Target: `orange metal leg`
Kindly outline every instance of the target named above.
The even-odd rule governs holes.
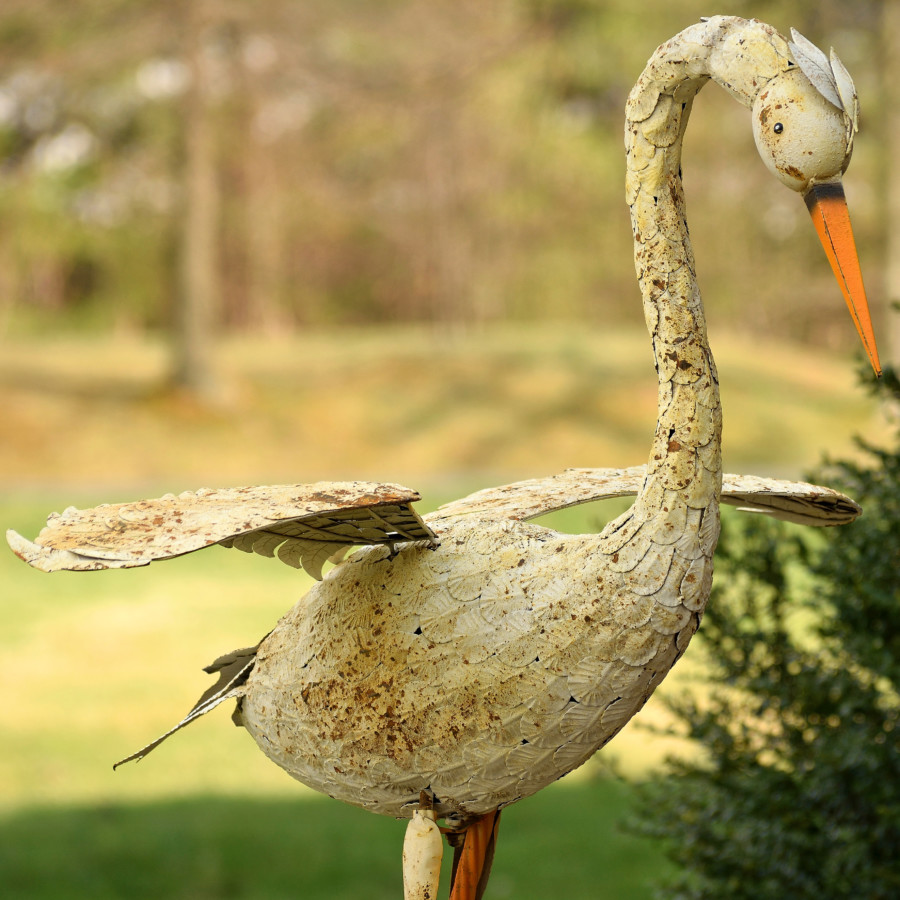
[[[469,826],[465,833],[464,842],[455,869],[449,900],[480,900],[484,893],[487,883],[493,858],[500,812],[495,811],[485,815]]]

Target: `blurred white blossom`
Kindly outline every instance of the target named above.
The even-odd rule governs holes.
[[[162,100],[178,96],[186,90],[190,80],[190,73],[188,67],[182,62],[178,60],[165,58],[156,58],[144,62],[138,69],[135,76],[138,90],[145,98],[152,100]]]
[[[36,168],[45,172],[59,172],[85,164],[95,156],[97,149],[97,140],[91,131],[81,123],[70,123],[59,133],[43,137],[36,143],[31,157]]]

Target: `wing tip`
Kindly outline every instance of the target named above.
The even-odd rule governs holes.
[[[30,541],[11,529],[6,532],[7,542],[14,554],[33,568],[48,573],[65,570],[70,571],[88,571],[146,565],[148,561],[142,560],[101,559],[65,549],[56,548]]]
[[[14,554],[21,560],[34,568],[47,572],[53,571],[47,558],[48,553],[47,549],[27,539],[13,529],[7,529],[6,534],[7,543]]]

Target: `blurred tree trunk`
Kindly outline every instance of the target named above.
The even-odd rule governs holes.
[[[900,367],[900,311],[896,306],[900,301],[900,54],[896,51],[900,44],[900,4],[893,0],[887,0],[883,5],[881,38],[882,42],[883,82],[882,114],[885,118],[886,236],[886,258],[885,287],[889,309],[886,324],[887,345],[885,349],[885,361]]]
[[[251,326],[268,334],[276,333],[285,325],[280,302],[282,284],[284,280],[282,245],[283,221],[282,199],[277,169],[266,156],[258,140],[250,137],[257,145],[257,161],[262,163],[252,173],[253,181],[249,186],[246,200],[248,305]]]
[[[278,134],[267,132],[259,120],[265,115],[266,93],[262,82],[264,63],[256,62],[256,72],[250,71],[245,52],[241,68],[241,90],[245,106],[243,145],[244,153],[244,210],[243,233],[245,247],[247,324],[252,328],[270,334],[276,333],[285,325],[282,303],[282,287],[287,279],[284,266],[285,184],[284,166],[279,156]],[[276,65],[274,59],[265,63],[265,68]],[[289,184],[297,175],[291,172],[287,177]]]
[[[450,325],[461,326],[465,318],[465,258],[458,228],[456,211],[460,201],[454,136],[459,111],[453,100],[437,103],[429,115],[429,126],[424,137],[424,187],[426,194],[427,275],[426,279],[431,319],[441,330]]]
[[[181,224],[180,293],[175,326],[175,386],[208,399],[218,391],[212,361],[212,333],[215,326],[218,291],[217,226],[220,202],[216,171],[214,127],[211,114],[209,61],[204,51],[207,23],[202,0],[193,0],[185,9],[185,35],[190,84],[185,97],[184,118],[183,220]]]

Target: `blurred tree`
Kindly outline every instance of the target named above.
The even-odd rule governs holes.
[[[885,293],[887,302],[898,314],[887,316],[888,340],[885,353],[894,365],[900,367],[900,55],[896,52],[900,44],[900,3],[884,0],[882,7],[881,37],[882,85],[881,107],[884,119],[884,175],[886,184],[885,199],[886,250]]]
[[[739,529],[732,519],[717,564],[717,583],[700,632],[708,658],[708,689],[671,702],[673,712],[697,747],[694,757],[675,763],[672,778],[645,786],[638,830],[668,838],[669,854],[682,870],[664,896],[686,900],[792,898],[800,900],[887,900],[900,896],[900,629],[900,443],[889,451],[861,445],[868,457],[865,463],[839,462],[827,466],[828,479],[860,502],[865,512],[855,524],[830,531],[807,543],[783,524],[757,520]],[[878,387],[882,396],[900,400],[900,382],[890,369]]]
[[[626,94],[654,46],[697,18],[696,0],[499,0],[394,0],[388,3],[203,0],[211,99],[184,114],[201,89],[191,73],[183,15],[200,1],[5,0],[0,11],[0,264],[7,327],[175,328],[179,298],[188,297],[187,261],[206,247],[208,275],[190,277],[214,298],[209,327],[266,329],[408,320],[442,323],[545,318],[607,323],[639,321],[622,180],[621,122]],[[735,327],[776,330],[784,336],[835,344],[845,339],[840,309],[825,311],[817,299],[830,277],[813,236],[798,229],[804,207],[768,177],[755,154],[745,111],[710,89],[698,104],[686,141],[685,175],[702,282],[717,315]],[[865,257],[880,251],[882,197],[869,189],[882,143],[875,134],[879,3],[747,2],[733,3],[735,13],[762,15],[784,28],[794,23],[818,42],[834,41],[860,85],[866,119],[851,172],[855,227]],[[752,281],[755,303],[738,304],[732,286]],[[799,290],[797,268],[819,273]],[[755,278],[764,256],[769,278]],[[199,221],[215,222],[200,240]]]
[[[201,397],[212,398],[217,392],[211,353],[213,333],[220,320],[217,308],[220,294],[219,281],[218,229],[220,204],[214,126],[212,111],[213,78],[210,39],[210,7],[204,0],[190,0],[184,7],[183,14],[188,80],[184,101],[183,127],[185,149],[183,203],[183,225],[180,266],[181,280],[176,312],[174,377],[176,386]]]

